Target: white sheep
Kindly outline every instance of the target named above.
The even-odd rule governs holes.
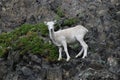
[[[56,21],[51,21],[49,22],[44,22],[48,27],[50,37],[53,43],[57,46],[58,46],[59,50],[59,56],[58,60],[61,60],[62,58],[62,45],[63,47],[65,52],[67,56],[66,62],[67,61],[71,60],[70,59],[70,58],[67,47],[67,43],[70,44],[68,43],[72,43],[76,41],[80,42],[81,46],[82,44],[82,49],[81,50],[76,56],[76,58],[81,55],[84,50],[84,53],[82,58],[85,58],[87,55],[87,50],[88,46],[85,42],[83,38],[84,38],[85,35],[88,31],[86,28],[81,25],[78,25],[74,27],[62,30],[56,31],[54,31],[54,25]]]

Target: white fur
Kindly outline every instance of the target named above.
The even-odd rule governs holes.
[[[59,50],[59,56],[58,60],[61,60],[62,58],[62,45],[63,47],[65,52],[67,56],[66,62],[67,61],[71,60],[70,59],[70,58],[67,48],[67,43],[72,43],[76,41],[80,42],[81,46],[82,44],[82,49],[81,50],[76,56],[76,58],[81,55],[84,50],[84,53],[82,58],[85,58],[87,55],[87,50],[88,46],[83,39],[85,35],[88,31],[86,28],[81,25],[78,25],[74,27],[62,30],[56,31],[54,31],[54,25],[56,21],[52,21],[48,22],[43,22],[48,26],[50,37],[53,43],[57,46],[58,46]]]

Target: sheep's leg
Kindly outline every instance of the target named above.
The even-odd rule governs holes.
[[[59,47],[59,56],[58,60],[59,62],[62,58],[62,47]]]
[[[82,37],[77,37],[78,42],[79,41],[83,48],[84,52],[82,59],[83,57],[84,59],[87,55],[87,52],[88,46],[85,42]]]
[[[82,40],[80,42],[83,47],[84,51],[83,57],[81,58],[85,58],[87,56],[87,52],[88,46],[85,42],[86,41]]]
[[[64,50],[66,54],[67,58],[66,61],[69,61],[70,59],[70,58],[67,47],[67,43],[64,41],[62,42],[64,49]]]
[[[84,49],[82,48],[80,52],[76,55],[76,58],[80,56],[82,53]]]

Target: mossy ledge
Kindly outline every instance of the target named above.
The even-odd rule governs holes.
[[[44,23],[40,23],[38,24],[33,25],[29,24],[24,24],[14,30],[10,32],[0,34],[0,57],[4,57],[4,55],[8,54],[12,49],[12,53],[13,52],[17,51],[18,52],[22,55],[27,54],[25,53],[30,54],[38,54],[45,57],[47,60],[54,61],[56,60],[58,56],[56,47],[48,41],[43,38],[47,38],[48,36],[48,31],[47,27]]]

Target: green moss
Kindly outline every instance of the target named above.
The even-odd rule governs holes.
[[[43,23],[38,24],[34,25],[37,26],[37,31],[39,32],[40,31],[42,36],[47,36],[48,34],[48,30],[47,26]]]
[[[59,7],[58,6],[56,13],[59,17],[64,17],[64,14],[61,8]]]
[[[5,56],[3,55],[9,52],[10,51],[6,49],[10,47],[12,49],[14,50],[12,51],[19,51],[21,55],[22,54],[28,53],[35,54],[40,54],[40,55],[45,57],[49,60],[56,60],[56,59],[58,55],[57,56],[57,51],[55,46],[48,42],[44,41],[42,37],[40,37],[40,34],[45,37],[48,36],[48,31],[47,27],[44,23],[40,23],[40,24],[33,25],[27,24],[25,24],[20,27],[15,29],[14,31],[6,33],[2,33],[0,36],[0,57],[1,57]]]
[[[65,26],[69,26],[69,27],[74,25],[78,23],[79,19],[77,18],[68,18],[70,19],[66,19],[62,21],[62,23],[59,22],[55,24],[55,30],[59,30],[61,28]],[[58,22],[60,19],[57,19]]]
[[[63,25],[66,26],[70,26],[77,23],[78,21],[78,19],[74,18],[70,18],[65,20]]]

